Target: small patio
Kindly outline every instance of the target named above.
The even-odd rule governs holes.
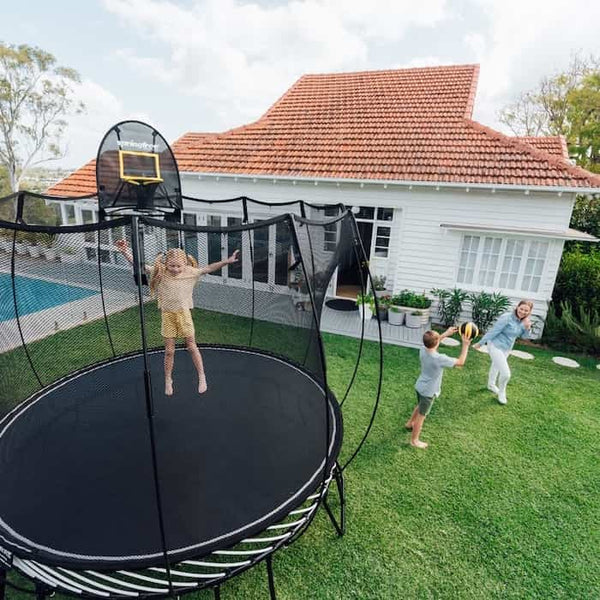
[[[321,322],[321,330],[325,332],[359,338],[361,337],[362,322],[358,311],[345,311],[333,310],[324,304]],[[383,343],[409,347],[421,347],[423,333],[428,329],[429,325],[413,328],[392,325],[387,321],[382,321],[380,326]],[[379,341],[377,320],[372,318],[365,321],[364,326],[364,340]]]

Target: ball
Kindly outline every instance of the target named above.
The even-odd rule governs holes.
[[[461,335],[465,335],[468,339],[472,340],[478,336],[479,332],[478,328],[476,324],[472,322],[467,322],[459,325],[459,332]]]

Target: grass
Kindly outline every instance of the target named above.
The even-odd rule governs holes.
[[[289,548],[274,555],[276,586],[279,600],[435,598],[468,599],[554,599],[561,598],[594,599],[600,597],[600,402],[600,374],[593,360],[577,357],[582,367],[574,371],[551,363],[552,351],[527,347],[536,360],[510,359],[513,377],[509,385],[508,406],[499,406],[485,388],[489,357],[470,351],[466,367],[445,373],[442,394],[425,423],[422,438],[431,444],[425,452],[411,448],[403,425],[415,404],[413,385],[418,373],[418,354],[415,350],[386,345],[384,381],[379,414],[364,449],[345,472],[347,499],[347,534],[338,539],[323,510],[305,535]],[[350,455],[370,417],[377,376],[378,347],[368,342],[356,387],[344,405],[345,438],[342,461]],[[340,397],[355,363],[357,340],[325,334],[330,384]],[[269,597],[264,566],[259,566],[223,586],[222,598],[260,599]],[[52,368],[57,372],[72,359],[78,365],[105,351],[104,346],[94,352],[93,340],[100,334],[95,323],[74,333],[64,332],[66,342],[74,334],[86,350],[53,352],[63,360]],[[215,326],[200,318],[199,338],[223,335],[232,339],[243,323],[224,316]],[[125,314],[113,317],[119,347],[131,344],[132,322]],[[290,340],[281,329],[264,326],[262,338],[286,345]],[[212,598],[211,591],[188,596],[200,600]],[[28,597],[9,590],[10,600]],[[456,357],[459,350],[443,348],[443,352]],[[43,340],[36,352],[48,352]],[[8,364],[0,364],[3,374]]]

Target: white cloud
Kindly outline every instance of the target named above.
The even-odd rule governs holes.
[[[73,167],[80,166],[82,159],[86,161],[96,156],[100,142],[104,135],[112,125],[121,120],[134,119],[145,121],[149,120],[148,115],[141,112],[127,114],[122,103],[115,95],[95,82],[85,78],[81,83],[74,88],[74,98],[84,103],[86,108],[83,114],[68,117],[68,136],[66,156],[59,162],[66,167]]]
[[[517,96],[520,92],[535,88],[543,76],[551,75],[567,67],[574,53],[580,49],[600,55],[600,38],[597,33],[597,24],[600,20],[600,3],[591,3],[584,0],[504,0],[500,3],[493,0],[471,0],[473,5],[484,11],[489,20],[490,30],[484,41],[474,50],[480,54],[481,69],[475,117],[487,124],[499,126],[496,120],[498,110]],[[472,36],[470,40],[471,46],[476,38]]]
[[[167,48],[163,56],[152,57],[124,49],[119,54],[138,73],[148,73],[157,79],[174,86],[177,92],[197,96],[228,125],[233,121],[239,124],[258,117],[302,74],[369,69],[369,45],[396,42],[413,26],[433,26],[445,17],[445,0],[437,0],[417,5],[410,0],[377,0],[371,3],[360,0],[298,0],[267,7],[233,0],[204,0],[187,9],[169,0],[105,0],[104,5],[126,25],[148,39],[157,40]]]

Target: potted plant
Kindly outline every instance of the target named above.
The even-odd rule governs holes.
[[[379,298],[389,294],[386,288],[386,276],[372,276],[372,286],[376,297]]]
[[[59,255],[61,262],[68,263],[74,263],[79,261],[80,259],[76,249],[71,247],[60,247],[60,253]]]
[[[399,307],[400,310],[406,313],[407,317],[417,309],[420,311],[421,320],[421,324],[427,324],[430,316],[430,309],[432,302],[426,295],[413,292],[409,290],[403,290],[398,294],[392,296],[392,304]]]
[[[406,314],[406,326],[409,328],[419,328],[423,323],[423,311],[415,310]]]
[[[41,248],[37,242],[38,241],[32,241],[28,248],[29,255],[34,258],[36,258],[40,256],[41,252]]]
[[[374,302],[373,295],[370,293],[366,294],[358,294],[356,301],[358,307],[361,320],[363,319],[367,320],[372,318],[374,310]]]
[[[404,324],[406,312],[399,306],[390,303],[388,310],[388,320],[391,325],[399,326]]]
[[[388,311],[390,304],[390,295],[385,295],[377,298],[377,310],[378,316],[380,321],[385,321],[388,317]]]

